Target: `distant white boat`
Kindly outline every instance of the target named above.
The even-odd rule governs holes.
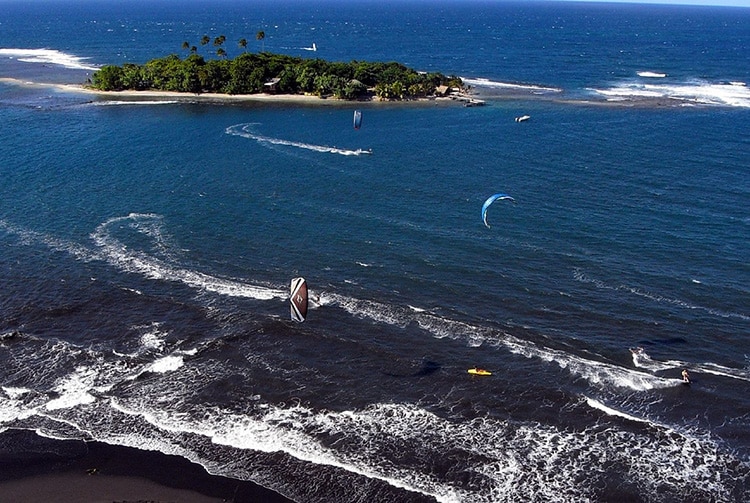
[[[313,52],[317,51],[317,47],[315,43],[313,43],[311,47],[303,47],[302,49],[304,50],[313,51]]]
[[[641,77],[648,78],[664,78],[668,75],[664,73],[663,73],[647,71],[640,71],[636,73]]]
[[[531,117],[528,115],[524,115],[515,118],[515,122],[523,122],[529,120]]]

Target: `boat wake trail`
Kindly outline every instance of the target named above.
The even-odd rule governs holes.
[[[368,149],[349,149],[312,144],[270,137],[262,135],[254,131],[254,127],[258,124],[251,123],[232,125],[225,130],[226,134],[243,137],[254,140],[263,145],[268,146],[277,145],[293,147],[316,152],[327,153],[349,156],[369,155],[373,152]]]

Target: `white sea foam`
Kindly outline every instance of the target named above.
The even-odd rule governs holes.
[[[187,432],[208,437],[215,444],[259,452],[283,452],[295,458],[320,466],[330,466],[384,482],[392,486],[431,496],[441,502],[475,501],[480,503],[503,501],[589,501],[595,497],[595,484],[580,484],[581,477],[596,478],[598,472],[613,463],[627,470],[624,476],[636,482],[642,494],[660,492],[666,479],[677,492],[696,490],[722,498],[728,495],[731,477],[722,471],[737,461],[724,453],[709,439],[687,435],[651,422],[656,433],[646,438],[605,423],[581,431],[560,429],[550,426],[483,417],[468,421],[452,421],[410,404],[374,404],[362,409],[337,412],[313,409],[301,405],[287,406],[260,405],[260,415],[251,417],[217,409],[190,417],[157,410],[142,411],[113,399],[113,408],[130,415],[139,416],[161,431]],[[595,400],[586,400],[589,405],[608,414],[642,422],[640,418],[622,413]],[[480,475],[483,481],[481,488],[466,486],[465,480]],[[434,471],[441,464],[423,463],[423,459],[442,459],[449,471]],[[412,462],[397,455],[404,450],[414,453]],[[449,468],[460,459],[460,468],[456,473]]]
[[[184,365],[184,359],[182,355],[176,354],[174,355],[169,355],[158,359],[146,368],[147,371],[158,373],[165,373],[175,371]]]
[[[53,390],[60,396],[49,401],[46,405],[46,409],[51,410],[61,409],[74,407],[78,405],[89,404],[97,400],[88,392],[94,387],[94,383],[97,376],[96,370],[84,366],[80,366],[72,373],[59,380],[57,385]]]
[[[750,381],[750,370],[746,369],[728,367],[710,362],[695,363],[677,360],[658,361],[653,359],[642,347],[633,352],[632,358],[636,367],[645,369],[651,372],[657,372],[675,369],[689,369],[694,375],[704,373],[745,381]]]
[[[2,386],[0,388],[3,392],[0,396],[0,425],[10,423],[17,420],[32,416],[36,413],[35,408],[30,406],[25,403],[24,398],[33,394],[30,389],[13,387]],[[2,396],[4,393],[5,397]]]
[[[695,372],[702,372],[735,379],[750,381],[750,370],[746,369],[740,369],[728,367],[709,362],[697,364],[685,364],[684,367],[688,367]]]
[[[317,304],[337,305],[353,315],[402,328],[414,323],[437,338],[463,339],[470,347],[478,347],[485,343],[501,346],[514,353],[548,362],[552,362],[594,384],[644,390],[674,386],[676,381],[626,369],[545,347],[485,328],[436,316],[427,312],[333,294],[322,295]],[[287,298],[287,292],[215,277],[194,271],[184,269],[147,254],[131,250],[123,243],[111,236],[109,229],[117,224],[131,223],[137,231],[149,235],[158,243],[165,242],[160,216],[151,214],[131,214],[124,217],[117,217],[102,223],[91,236],[102,250],[104,258],[121,269],[155,279],[181,282],[192,287],[225,295],[248,297],[263,300]]]
[[[638,417],[608,406],[601,402],[592,398],[584,396],[586,403],[591,407],[601,411],[608,415],[615,416],[627,419],[631,421],[650,424],[655,424],[644,418]]]
[[[51,49],[31,49],[9,48],[0,48],[0,57],[5,57],[17,59],[19,61],[30,63],[56,65],[68,68],[95,71],[100,68],[86,63],[86,58]]]
[[[268,145],[277,145],[288,146],[317,152],[337,154],[347,156],[353,156],[368,155],[373,152],[368,149],[350,149],[327,146],[294,141],[284,139],[265,136],[257,133],[253,131],[255,124],[239,124],[228,127],[225,132],[230,135],[243,137],[254,140],[261,144]]]
[[[98,106],[117,106],[140,105],[156,105],[175,104],[181,102],[177,100],[110,100],[106,101],[96,101],[91,104]]]
[[[674,100],[685,104],[725,106],[733,107],[750,108],[750,89],[743,85],[735,85],[731,83],[716,83],[696,80],[679,83],[663,84],[646,84],[634,82],[625,82],[605,89],[590,89],[595,93],[614,100],[643,99],[643,98],[654,99]]]
[[[437,339],[446,338],[466,341],[469,346],[476,347],[486,343],[503,348],[513,353],[547,362],[552,362],[574,374],[582,377],[592,384],[603,386],[612,386],[640,391],[670,387],[679,385],[679,380],[662,378],[657,376],[582,357],[563,351],[540,346],[530,341],[523,340],[506,333],[502,333],[468,323],[444,318],[432,314],[371,301],[360,300],[331,293],[328,297],[328,304],[339,306],[354,316],[403,328],[414,323]]]
[[[580,357],[563,351],[540,347],[528,342],[506,335],[502,343],[515,353],[530,357],[536,357],[544,361],[554,362],[575,375],[585,378],[589,383],[594,384],[624,388],[640,391],[673,387],[680,384],[679,380],[663,378],[598,361]]]
[[[141,327],[133,327],[139,330],[146,330],[141,336],[141,345],[142,349],[150,350],[163,351],[165,347],[165,337],[169,334],[160,330],[161,323],[157,322],[154,322],[149,325]]]
[[[467,84],[480,87],[515,90],[532,92],[555,93],[562,92],[562,89],[558,88],[535,85],[514,83],[495,81],[483,78],[468,78],[462,77],[462,81]]]
[[[681,362],[660,362],[652,359],[643,348],[638,348],[631,351],[633,362],[635,367],[645,369],[651,372],[656,372],[673,369],[679,367],[685,367]]]
[[[117,267],[128,272],[141,274],[150,279],[179,282],[191,287],[223,295],[268,300],[279,298],[286,299],[287,292],[270,288],[217,277],[193,270],[186,269],[146,253],[132,250],[125,244],[114,238],[110,232],[110,227],[124,223],[132,223],[135,230],[142,233],[144,228],[153,232],[153,225],[161,220],[158,215],[134,213],[123,217],[116,217],[108,220],[98,226],[91,236],[108,262]],[[161,226],[157,225],[156,232],[161,232]]]
[[[60,239],[54,236],[18,227],[0,219],[0,229],[17,236],[23,244],[29,245],[36,244],[42,244],[53,250],[65,252],[83,261],[90,261],[102,259],[97,252],[73,242]]]
[[[243,466],[202,460],[199,446],[215,444],[244,450],[271,453],[280,452],[314,465],[332,467],[432,497],[441,502],[475,501],[481,503],[504,501],[589,501],[596,498],[596,484],[580,484],[581,476],[597,479],[597,474],[614,465],[626,470],[625,477],[637,481],[639,494],[658,494],[667,479],[675,494],[696,490],[727,501],[737,460],[703,435],[678,430],[619,410],[592,398],[585,403],[609,415],[651,424],[654,433],[646,436],[619,428],[616,423],[598,421],[581,430],[487,416],[466,420],[434,413],[414,404],[376,403],[363,408],[340,411],[317,409],[298,403],[289,406],[265,403],[256,395],[251,412],[245,413],[199,404],[177,413],[168,398],[164,407],[148,385],[139,397],[136,385],[129,385],[126,396],[97,401],[94,407],[74,407],[94,401],[89,391],[111,388],[126,372],[100,360],[100,355],[90,354],[93,366],[81,366],[58,382],[54,390],[61,394],[55,407],[40,407],[20,401],[34,394],[25,390],[12,393],[16,399],[0,397],[0,417],[13,421],[37,414],[100,441],[175,454],[205,465],[208,471],[241,478],[254,478]],[[180,358],[162,358],[152,363],[166,372],[181,369]],[[59,438],[66,437],[47,425],[42,434]],[[206,439],[182,444],[183,433]],[[57,352],[78,351],[65,345],[49,349]],[[467,483],[467,479],[482,480],[481,486]],[[424,463],[423,459],[440,459],[441,463]],[[183,375],[179,380],[182,384],[190,377]],[[127,415],[129,419],[117,418],[119,413]],[[171,396],[167,387],[163,398]],[[405,451],[414,455],[398,456]]]
[[[210,414],[204,414],[202,418],[193,420],[182,416],[176,424],[174,416],[161,411],[137,411],[113,399],[112,404],[114,408],[126,414],[141,416],[149,423],[162,430],[171,431],[187,431],[209,437],[213,443],[237,448],[262,452],[284,452],[298,459],[318,465],[337,467],[369,478],[380,479],[394,486],[433,496],[439,501],[448,502],[461,501],[456,498],[446,498],[430,491],[429,487],[437,485],[437,480],[428,484],[420,483],[418,475],[397,468],[391,473],[384,472],[371,464],[376,459],[369,448],[361,450],[352,457],[325,446],[307,432],[311,428],[323,435],[336,434],[336,429],[341,429],[338,434],[349,436],[351,432],[340,428],[346,428],[345,424],[335,425],[343,418],[351,417],[351,413],[317,413],[311,409],[298,405],[290,408],[270,406],[265,406],[262,415],[256,418],[224,411],[214,411]],[[419,485],[427,485],[425,490]]]
[[[179,282],[197,289],[234,297],[254,298],[260,300],[285,299],[289,296],[286,291],[247,283],[237,280],[221,278],[182,267],[144,252],[133,250],[110,235],[110,227],[124,223],[129,224],[137,232],[151,237],[156,248],[166,253],[168,246],[162,234],[163,230],[160,216],[152,214],[133,213],[127,216],[112,218],[99,225],[91,236],[98,249],[90,249],[76,243],[60,239],[54,236],[16,227],[0,219],[0,229],[18,236],[24,244],[43,244],[54,250],[63,251],[83,261],[101,260],[109,263],[127,272],[140,274],[151,279]]]
[[[8,397],[14,400],[19,398],[26,394],[31,392],[31,390],[27,388],[10,387],[2,386],[1,388],[5,393]]]

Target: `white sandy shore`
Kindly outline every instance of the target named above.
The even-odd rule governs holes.
[[[35,87],[56,89],[60,91],[87,94],[121,100],[140,100],[144,99],[160,101],[185,101],[194,102],[198,101],[213,102],[256,102],[279,103],[292,103],[314,105],[333,105],[350,106],[354,103],[362,103],[357,101],[352,101],[330,98],[326,99],[311,95],[269,94],[257,94],[235,95],[216,93],[203,93],[199,94],[153,90],[139,91],[128,90],[120,91],[103,91],[77,84],[63,84],[32,82],[14,78],[0,77],[0,82],[8,84],[26,87]],[[403,102],[383,101],[376,99],[365,101],[369,103],[427,103],[439,100],[447,100],[447,98],[429,98]]]

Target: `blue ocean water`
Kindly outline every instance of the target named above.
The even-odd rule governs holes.
[[[750,137],[750,9],[539,2],[210,2],[109,3],[72,1],[3,4],[0,20],[0,244],[0,429],[31,429],[49,437],[91,439],[184,456],[216,474],[260,483],[296,501],[747,501],[750,497],[750,364],[747,339],[750,334]],[[240,53],[235,41],[247,37],[250,49],[332,60],[398,61],[417,69],[461,76],[486,106],[465,108],[456,102],[327,104],[207,103],[89,95],[44,84],[83,83],[101,64],[138,62],[180,51],[183,40],[196,44],[204,34],[226,36],[229,56]],[[289,321],[289,279],[307,277],[314,303],[305,323]],[[479,213],[485,198],[498,191],[515,197],[491,205],[486,228]],[[465,373],[473,365],[491,369],[494,375],[478,379]],[[351,128],[354,107],[364,111],[361,130]],[[683,368],[691,374],[691,387],[680,383]],[[199,47],[210,58],[214,46]]]

